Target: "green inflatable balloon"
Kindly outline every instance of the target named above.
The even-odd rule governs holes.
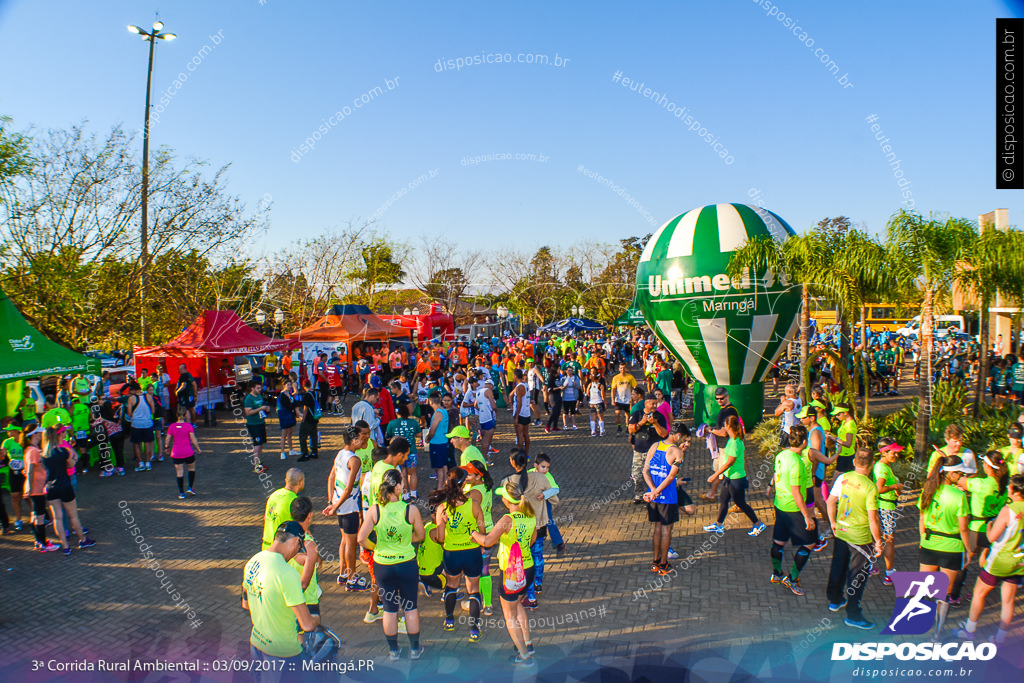
[[[731,277],[726,272],[734,251],[753,237],[769,236],[781,242],[796,234],[789,225],[773,212],[743,204],[717,204],[695,209],[673,218],[654,233],[642,252],[637,272],[637,302],[649,327],[695,378],[695,416],[697,423],[713,421],[719,410],[713,396],[716,387],[726,387],[748,430],[761,420],[764,406],[763,380],[784,349],[785,343],[796,335],[799,323],[800,289],[786,273],[754,272],[746,268],[741,276]]]

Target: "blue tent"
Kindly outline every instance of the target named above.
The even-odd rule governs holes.
[[[604,332],[605,326],[593,320],[584,318],[567,318],[541,327],[538,331],[545,332],[561,333],[590,332]]]

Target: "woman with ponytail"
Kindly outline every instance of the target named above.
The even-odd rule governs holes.
[[[516,472],[503,480],[502,485],[512,482],[516,484],[535,511],[537,536],[530,550],[535,571],[535,578],[528,584],[524,606],[535,610],[538,606],[536,596],[543,584],[544,559],[543,554],[543,540],[547,537],[548,514],[544,500],[550,500],[556,505],[558,501],[556,494],[558,490],[552,488],[546,476],[538,472],[528,472],[529,460],[526,452],[513,450],[510,455],[510,464]]]
[[[535,572],[535,568],[530,550],[537,539],[538,523],[533,506],[517,482],[509,481],[498,489],[509,512],[500,519],[486,535],[479,532],[472,532],[473,539],[483,547],[490,547],[500,540],[498,559],[502,573],[507,567],[511,549],[517,543],[522,554],[526,586],[532,585]],[[530,634],[526,612],[521,598],[526,588],[509,593],[502,579],[499,587],[502,610],[509,634],[517,650],[510,660],[513,665],[526,668],[534,665],[533,654],[534,650]]]
[[[959,606],[961,589],[966,579],[968,566],[977,555],[980,567],[984,565],[990,544],[985,533],[988,523],[996,517],[1005,504],[1007,496],[1006,492],[1009,477],[1002,453],[996,450],[991,450],[981,458],[982,467],[977,473],[961,480],[961,487],[967,492],[970,509],[969,538],[966,562],[950,592],[950,605]]]
[[[70,555],[72,551],[65,534],[63,520],[66,513],[70,525],[78,537],[80,550],[95,545],[95,541],[87,537],[80,522],[77,510],[75,491],[68,470],[73,468],[77,460],[77,453],[72,449],[58,444],[61,425],[45,428],[43,442],[43,465],[46,471],[45,494],[47,503],[50,507],[54,526],[54,532],[65,555]]]
[[[412,659],[419,659],[423,651],[419,641],[420,630],[417,603],[419,577],[414,544],[423,541],[425,533],[419,509],[402,500],[402,475],[398,469],[392,468],[383,472],[380,484],[375,496],[376,501],[366,513],[358,535],[360,545],[373,551],[372,562],[378,590],[384,611],[383,627],[392,662],[399,659],[401,651],[398,645],[398,607],[404,611]],[[375,533],[375,541],[370,540],[371,531]]]
[[[481,461],[472,460],[461,466],[468,473],[464,489],[468,497],[480,505],[482,511],[484,523],[484,532],[488,533],[493,529],[492,512],[492,505],[494,498],[494,483],[491,476]],[[482,568],[480,580],[480,591],[482,598],[482,607],[484,616],[492,616],[492,583],[489,567],[492,550],[488,548],[482,548]],[[464,599],[461,604],[464,610],[469,611],[471,606],[469,599]]]
[[[454,611],[457,599],[457,591],[461,577],[465,574],[470,616],[470,642],[478,642],[480,638],[479,621],[482,604],[479,585],[483,564],[479,545],[471,538],[471,531],[484,531],[484,520],[481,505],[464,491],[468,476],[467,469],[456,467],[449,471],[445,484],[430,494],[428,500],[430,506],[436,506],[437,537],[443,548],[443,563],[447,579],[443,594],[446,617],[444,623],[444,631],[455,631]]]
[[[958,574],[964,567],[964,552],[970,544],[969,533],[970,508],[965,494],[958,485],[962,477],[971,471],[958,456],[946,456],[937,460],[924,485],[919,503],[921,513],[919,525],[920,539],[920,572],[931,572],[940,571],[948,577],[950,589],[954,586]],[[937,623],[935,633],[937,638],[941,632],[949,606],[949,595],[939,597],[937,604]]]

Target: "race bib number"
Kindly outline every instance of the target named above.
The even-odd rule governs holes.
[[[11,458],[9,466],[12,471],[18,472],[22,470],[24,466],[24,461],[21,459],[17,459]]]
[[[83,430],[81,430],[76,432],[76,439],[83,440],[89,439],[88,438],[88,432]]]

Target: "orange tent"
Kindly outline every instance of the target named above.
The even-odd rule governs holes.
[[[388,341],[410,342],[410,332],[399,325],[384,320],[372,313],[367,306],[351,305],[336,305],[331,308],[325,316],[302,330],[286,334],[286,338],[301,342],[304,358],[308,360],[317,353],[337,354],[343,362],[348,363],[355,360],[349,355],[354,343],[371,342],[383,343],[386,348]]]

